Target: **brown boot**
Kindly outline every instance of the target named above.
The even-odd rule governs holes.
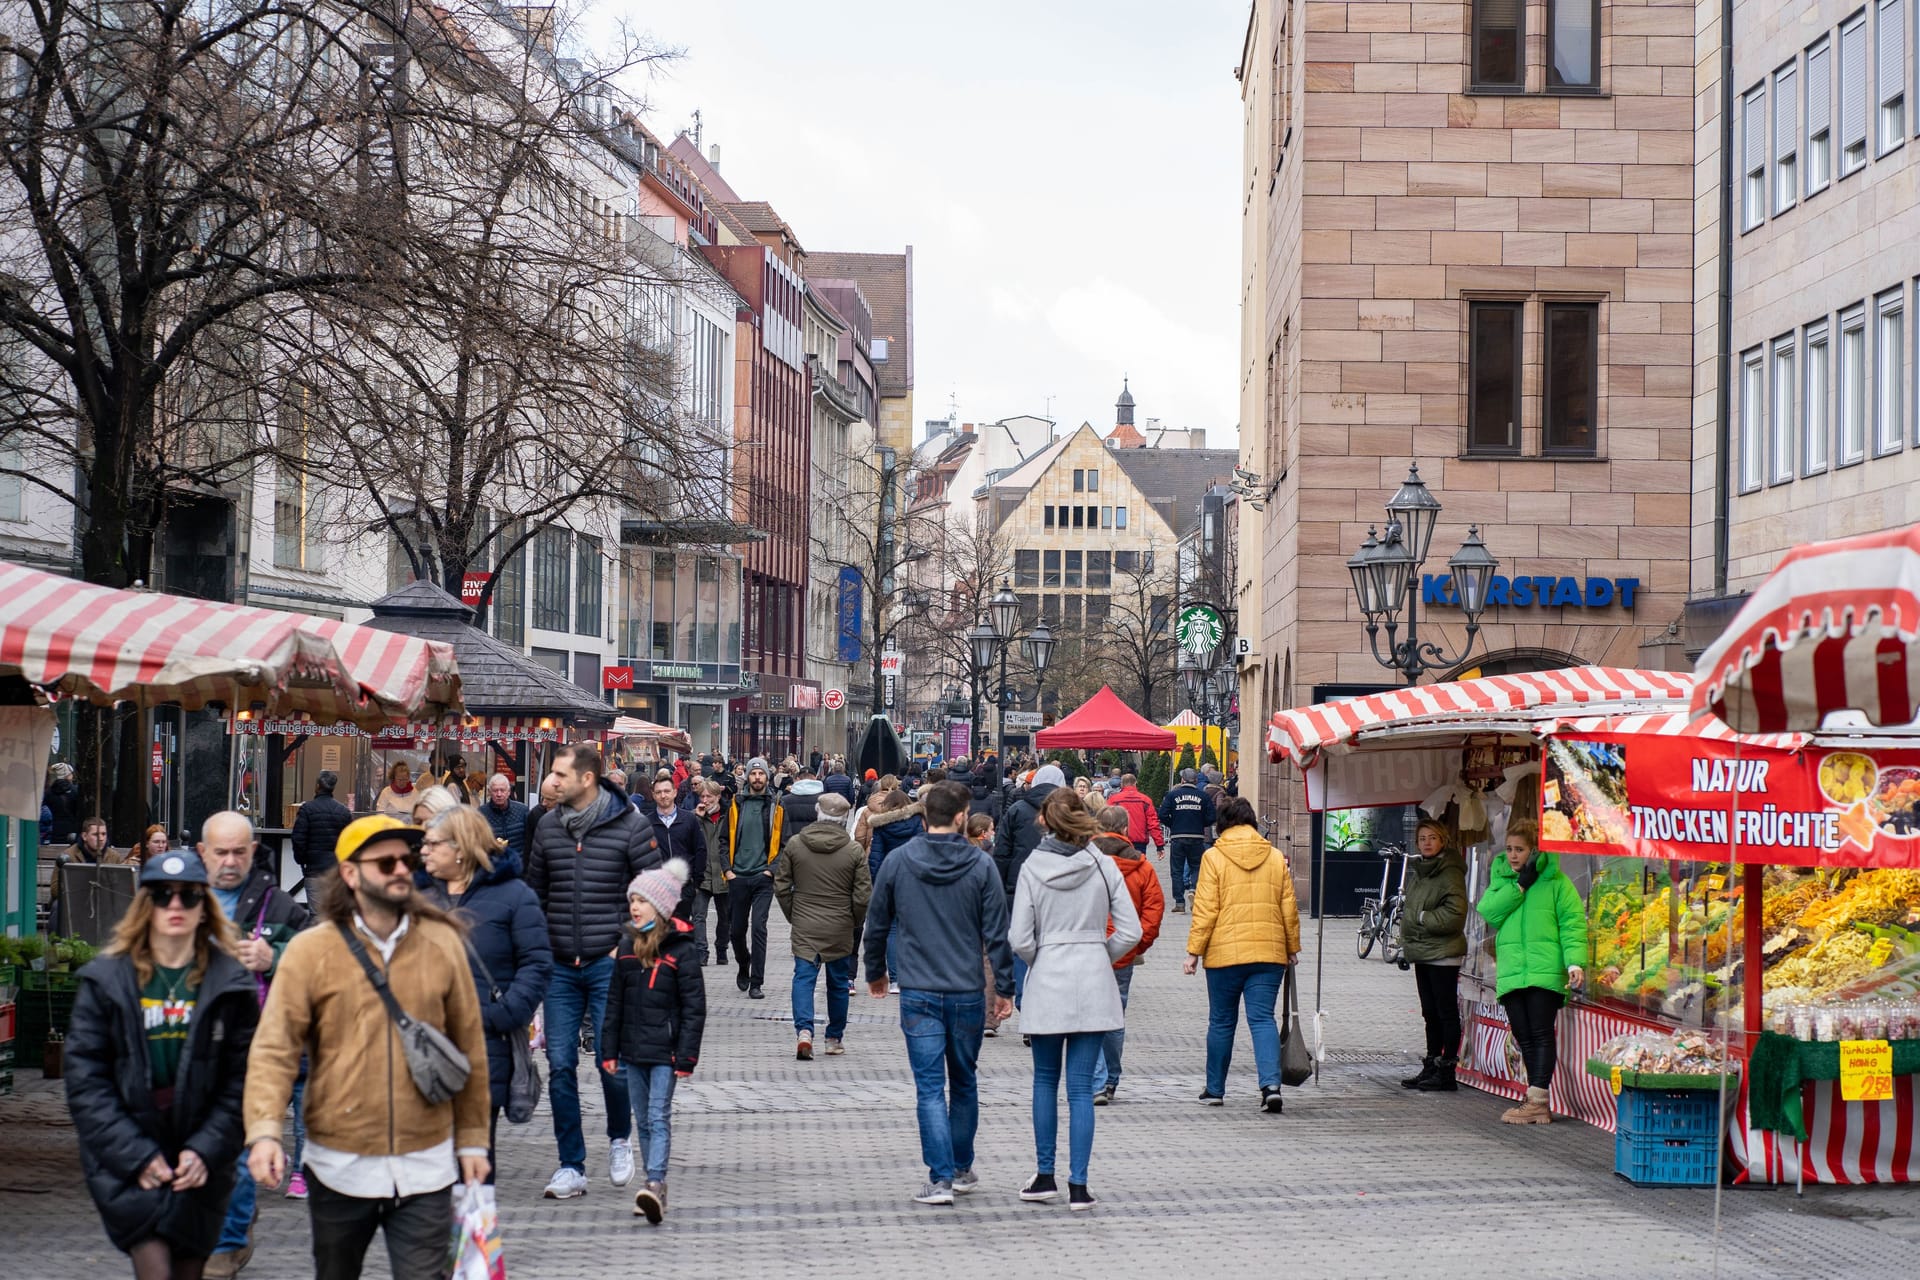
[[[1522,1125],[1551,1123],[1552,1116],[1546,1091],[1529,1086],[1525,1100],[1519,1105],[1505,1112],[1501,1117],[1503,1123]]]

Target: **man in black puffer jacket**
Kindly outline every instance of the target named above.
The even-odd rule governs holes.
[[[613,965],[612,955],[627,915],[627,885],[640,873],[664,862],[649,819],[632,805],[626,793],[606,780],[601,752],[588,744],[562,748],[546,781],[559,799],[534,830],[525,877],[546,913],[555,964],[544,1004],[550,1099],[560,1164],[545,1190],[547,1199],[584,1195],[586,1154],[576,1074],[581,1021],[590,1016],[597,1034],[596,1064],[611,1057],[605,1034],[605,1006]],[[600,1071],[610,1143],[609,1178],[616,1187],[632,1180],[631,1113],[627,1088],[621,1077]]]

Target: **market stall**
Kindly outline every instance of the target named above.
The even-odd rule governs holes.
[[[1173,731],[1154,724],[1128,707],[1108,685],[1103,686],[1083,705],[1035,735],[1036,746],[1042,751],[1051,749],[1118,750],[1178,750],[1178,741]]]
[[[662,750],[678,751],[690,755],[692,748],[689,735],[684,731],[631,716],[619,716],[614,721],[609,733],[609,738],[621,740],[630,750],[645,750],[656,759]]]

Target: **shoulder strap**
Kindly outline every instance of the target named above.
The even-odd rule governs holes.
[[[359,963],[381,999],[390,1017],[397,1026],[404,1029],[411,1024],[411,1020],[401,1008],[390,991],[386,976],[371,960],[364,946],[347,926],[336,924],[338,929],[350,951]]]
[[[470,937],[463,932],[462,941],[468,955],[486,976],[490,995],[491,1002],[498,1003],[501,998],[501,993],[488,965],[474,946]]]

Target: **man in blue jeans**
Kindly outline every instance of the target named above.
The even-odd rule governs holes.
[[[585,744],[562,748],[545,783],[559,798],[533,829],[525,877],[546,913],[555,962],[544,1005],[548,1087],[560,1164],[543,1193],[546,1198],[570,1198],[586,1193],[586,1154],[577,1076],[581,1022],[590,1016],[596,1032],[596,1065],[615,1056],[604,1033],[606,999],[613,966],[612,954],[627,912],[626,888],[639,873],[664,863],[649,818],[634,807],[625,792],[604,778],[604,761],[597,749]],[[633,1176],[631,1100],[622,1077],[599,1072],[606,1107],[610,1182],[624,1187]]]
[[[1169,877],[1173,900],[1172,910],[1177,913],[1185,911],[1187,899],[1197,885],[1200,863],[1217,816],[1214,802],[1201,787],[1195,769],[1181,771],[1180,783],[1166,793],[1158,811],[1162,826],[1167,835],[1170,854]]]
[[[883,1000],[888,994],[889,939],[892,943],[893,978],[900,986],[900,1016],[916,1087],[918,1123],[927,1181],[913,1198],[921,1204],[946,1205],[979,1185],[972,1169],[979,1110],[976,1071],[986,1012],[981,980],[983,948],[994,970],[996,1017],[1012,1016],[1013,958],[1007,939],[1007,898],[993,862],[966,839],[963,830],[973,795],[966,785],[945,781],[929,787],[921,797],[926,831],[883,860],[867,913],[865,955],[870,994]]]

